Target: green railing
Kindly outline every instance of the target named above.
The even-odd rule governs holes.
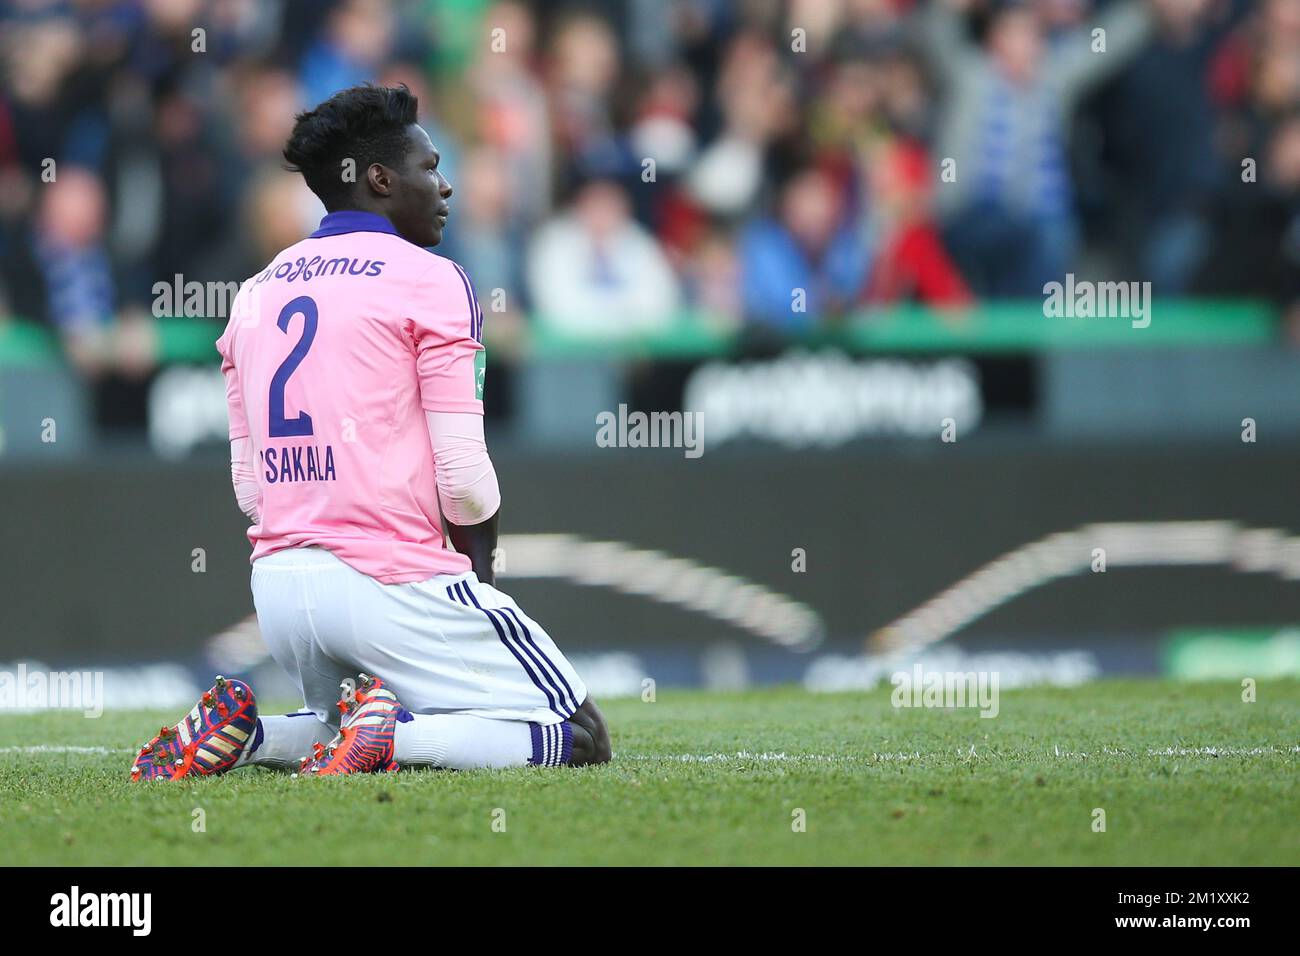
[[[1265,303],[1242,300],[1188,300],[1153,304],[1148,325],[1138,329],[1126,318],[1045,318],[1040,301],[983,304],[962,314],[940,313],[920,307],[907,306],[857,314],[792,340],[808,347],[836,346],[854,353],[1026,353],[1079,348],[1230,347],[1266,344],[1276,339],[1277,312]],[[741,333],[709,316],[684,312],[663,329],[651,333],[598,337],[567,332],[539,316],[519,346],[524,356],[549,359],[701,358],[728,355],[736,349]],[[214,342],[223,329],[222,321],[190,318],[162,318],[158,323],[160,357],[164,363],[216,361]],[[41,366],[61,362],[57,337],[44,327],[20,321],[0,322],[0,366]],[[489,346],[493,344],[491,316],[486,323]]]

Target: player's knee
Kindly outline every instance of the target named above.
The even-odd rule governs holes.
[[[590,697],[585,703],[590,705],[591,728],[589,728],[593,738],[594,757],[592,763],[607,763],[612,757],[612,749],[608,727],[602,713]]]
[[[610,762],[612,751],[608,729],[602,713],[589,696],[580,709],[569,719],[573,732],[573,745],[571,765],[577,766]]]
[[[609,762],[612,757],[612,750],[608,730],[602,717],[597,720],[597,726],[592,734],[592,756],[589,762],[600,764]]]
[[[572,724],[572,750],[569,765],[574,767],[586,765],[592,763],[595,753],[594,738],[582,725]]]

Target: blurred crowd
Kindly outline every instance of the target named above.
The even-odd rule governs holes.
[[[1034,298],[1066,272],[1153,283],[1155,294],[1264,297],[1293,314],[1300,299],[1300,0],[609,0],[580,3],[468,0],[9,0],[0,11],[0,312],[57,328],[71,360],[86,373],[147,373],[154,353],[155,283],[240,281],[313,229],[323,210],[279,155],[295,113],[358,81],[409,85],[456,192],[445,248],[472,276],[499,332],[540,321],[583,334],[652,329],[689,317],[791,333],[877,307],[912,301],[955,312],[986,298]]]

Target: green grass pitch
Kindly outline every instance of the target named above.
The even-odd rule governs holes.
[[[383,864],[874,864],[1295,865],[1299,862],[1300,683],[1260,681],[1256,703],[1244,703],[1237,685],[1127,681],[1003,692],[999,717],[982,720],[976,710],[894,709],[887,692],[821,695],[785,688],[731,694],[662,690],[654,703],[623,699],[604,703],[616,747],[613,764],[576,770],[424,771],[341,779],[301,779],[257,768],[178,785],[128,783],[130,749],[179,713],[109,713],[94,721],[69,713],[0,716],[0,864],[275,864]],[[1105,832],[1093,832],[1096,808],[1105,810]]]

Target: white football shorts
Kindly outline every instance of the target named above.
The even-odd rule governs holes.
[[[321,547],[284,549],[253,562],[252,589],[260,630],[274,658],[301,690],[306,708],[331,725],[337,726],[340,682],[363,673],[381,678],[410,712],[425,714],[454,713],[555,725],[569,717],[587,698],[585,685],[545,631],[506,594],[478,580],[472,571],[458,575],[441,575],[416,583],[385,585],[356,570]]]

